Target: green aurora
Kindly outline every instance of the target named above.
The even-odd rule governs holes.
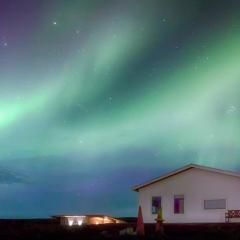
[[[0,20],[0,171],[1,211],[2,217],[15,216],[44,216],[64,212],[72,213],[87,211],[124,215],[135,215],[135,195],[130,191],[130,186],[160,174],[166,170],[182,166],[191,162],[225,169],[240,170],[240,44],[240,17],[238,1],[207,1],[203,0],[165,1],[144,0],[132,1],[35,1],[3,1]],[[100,195],[103,199],[102,204],[95,204],[95,198]],[[115,209],[117,203],[122,209]],[[20,193],[23,198],[16,200]]]

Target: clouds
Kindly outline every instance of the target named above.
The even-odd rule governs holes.
[[[24,184],[29,182],[29,180],[27,176],[23,173],[9,169],[10,168],[1,167],[0,165],[0,184],[13,184],[17,183]]]

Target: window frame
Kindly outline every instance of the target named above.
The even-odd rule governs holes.
[[[185,212],[185,198],[184,194],[174,194],[173,199],[173,213],[178,215],[179,214],[184,214]],[[179,212],[174,211],[176,210],[175,207],[175,200],[178,199],[183,199],[183,212],[179,211]]]
[[[157,214],[159,209],[162,208],[162,196],[161,195],[157,196],[155,195],[156,196],[152,196],[151,199],[151,213],[153,214]],[[156,198],[160,198],[160,205],[157,210],[155,211],[157,212],[153,211],[153,207],[157,208],[158,207],[153,206],[153,199]]]
[[[227,208],[227,199],[225,198],[220,198],[218,199],[204,199],[203,202],[203,206],[204,210],[226,210]],[[220,207],[222,208],[217,207],[211,208],[207,207],[209,208],[206,207],[206,202],[209,201],[218,201],[219,200],[224,200],[225,202],[225,207],[224,208]]]

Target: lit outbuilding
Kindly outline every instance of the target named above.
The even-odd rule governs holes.
[[[108,224],[112,224],[123,223],[123,221],[119,219],[114,218],[106,215],[58,215],[53,217],[59,220],[61,225],[68,226],[76,226],[89,225]]]

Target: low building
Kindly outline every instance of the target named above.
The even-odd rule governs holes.
[[[149,223],[155,222],[156,216],[159,209],[162,208],[163,218],[166,223],[190,223],[225,222],[225,213],[229,210],[240,210],[240,174],[233,172],[207,167],[194,164],[191,164],[139,185],[132,187],[134,191],[138,192],[139,198],[139,204],[142,208],[143,218],[144,222]],[[239,217],[238,219],[232,219],[235,221],[239,221]]]
[[[75,226],[90,225],[107,224],[111,224],[124,223],[124,221],[109,216],[103,215],[56,215],[58,216],[53,216],[54,218],[59,220],[61,225],[68,226]]]

